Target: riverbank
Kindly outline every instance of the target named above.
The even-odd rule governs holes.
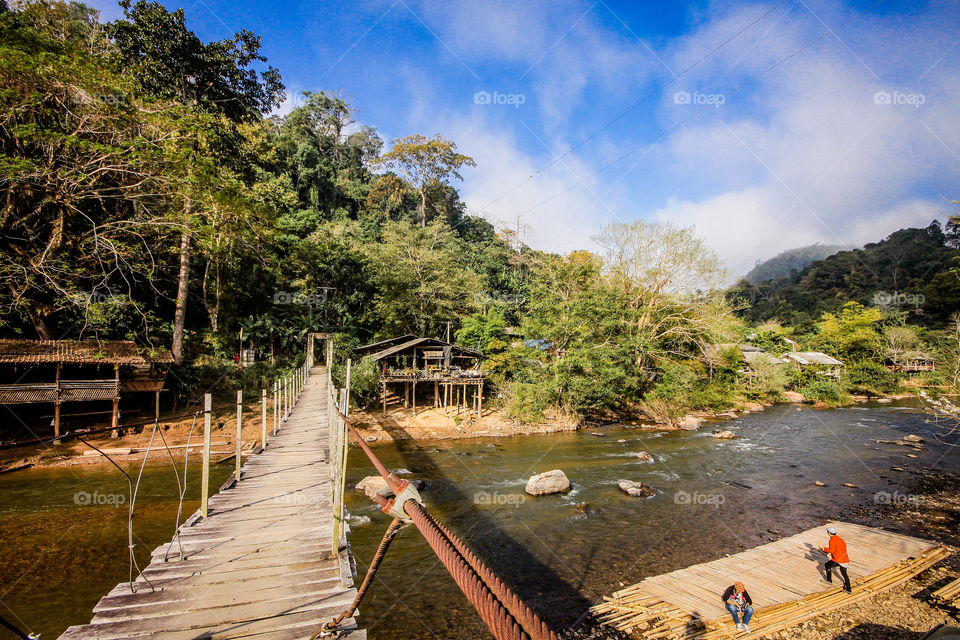
[[[161,418],[155,437],[153,424],[122,427],[120,437],[111,439],[109,431],[102,431],[106,425],[96,425],[89,429],[94,432],[87,436],[81,432],[77,432],[85,441],[109,455],[117,463],[142,461],[149,451],[149,461],[168,462],[170,454],[180,462],[189,448],[191,458],[200,454],[203,438],[203,415],[191,416],[174,416],[169,419]],[[107,458],[77,438],[68,438],[59,444],[52,442],[9,447],[0,451],[0,474],[37,468],[110,464]],[[234,454],[236,449],[236,411],[223,410],[213,414],[211,422],[211,458],[217,461]],[[242,423],[241,448],[244,456],[250,453],[261,443],[261,420],[259,404],[244,405]],[[272,428],[272,415],[268,414],[268,430]]]
[[[352,411],[351,417],[360,434],[371,444],[410,440],[449,440],[543,434],[622,425],[659,431],[697,431],[713,423],[720,423],[765,410],[777,404],[792,404],[819,409],[837,408],[820,403],[811,403],[795,392],[785,392],[780,402],[740,402],[733,408],[720,411],[693,411],[673,421],[658,421],[648,416],[623,419],[610,414],[601,422],[584,422],[556,412],[548,413],[546,421],[539,423],[520,423],[495,407],[485,407],[482,415],[453,408],[420,408],[415,412],[410,408],[392,408],[385,414],[378,409]],[[61,444],[26,445],[0,450],[0,474],[34,468],[61,466],[109,464],[106,458],[74,438]],[[122,428],[120,438],[110,438],[108,433],[97,433],[85,439],[118,462],[141,461],[148,448],[153,425]],[[177,416],[159,421],[164,437],[158,434],[154,441],[153,456],[159,451],[166,455],[163,441],[181,459],[189,439],[191,453],[199,453],[202,440],[202,418]],[[235,416],[229,408],[214,415],[212,427],[212,445],[214,460],[221,460],[235,451]],[[242,444],[243,455],[248,455],[261,441],[260,407],[257,403],[244,406]],[[853,396],[854,404],[870,402],[887,403],[914,397],[914,393],[900,393],[878,398]],[[268,414],[268,430],[273,428],[272,414]],[[102,430],[106,425],[92,427],[93,431]]]

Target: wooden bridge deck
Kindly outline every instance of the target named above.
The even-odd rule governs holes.
[[[96,605],[91,623],[67,628],[60,640],[103,640],[137,638],[156,635],[169,640],[247,638],[259,640],[310,638],[322,623],[346,609],[355,596],[346,550],[337,557],[332,555],[333,518],[330,470],[325,454],[328,440],[326,368],[314,367],[300,398],[278,435],[269,439],[267,451],[249,458],[242,468],[241,483],[210,498],[209,517],[186,523],[181,529],[183,560],[176,543],[165,544],[153,551],[152,560],[143,572],[155,591],[142,578],[135,581],[136,593],[131,593],[128,583],[119,584]],[[349,620],[353,630],[339,637],[363,640],[367,635]]]
[[[604,623],[624,631],[635,631],[639,637],[711,639],[735,637],[735,629],[721,599],[722,592],[737,580],[743,582],[752,598],[755,612],[749,636],[739,633],[738,638],[759,637],[824,612],[873,595],[903,582],[947,556],[946,550],[933,542],[882,530],[843,522],[831,522],[846,542],[851,561],[848,570],[853,586],[853,594],[841,592],[842,581],[835,571],[833,586],[825,582],[821,568],[827,557],[818,550],[829,542],[825,525],[727,557],[649,578],[615,593],[591,610]]]

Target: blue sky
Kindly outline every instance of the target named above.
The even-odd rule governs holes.
[[[188,25],[204,39],[221,39],[244,27],[262,35],[265,55],[281,72],[295,106],[299,90],[336,92],[355,106],[358,121],[376,127],[386,141],[413,133],[446,135],[479,164],[465,171],[460,190],[471,212],[522,230],[532,247],[560,251],[593,247],[591,238],[605,222],[641,218],[693,225],[725,261],[734,277],[781,250],[815,242],[863,244],[904,226],[921,225],[956,209],[948,200],[960,198],[956,177],[960,168],[960,29],[960,4],[953,2],[791,0],[759,2],[461,2],[398,0],[269,3],[240,0],[188,0],[162,4],[186,9]],[[105,20],[121,14],[114,2],[95,1]]]

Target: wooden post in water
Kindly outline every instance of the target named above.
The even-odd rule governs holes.
[[[265,388],[261,390],[261,448],[265,451],[267,444],[266,442],[267,438],[267,392]]]
[[[119,420],[119,364],[114,364],[115,380],[115,389],[112,404],[111,429],[111,438],[119,438],[119,432],[118,428]]]
[[[478,419],[482,417],[482,400],[483,388],[484,384],[482,380],[479,384],[478,402],[477,406],[478,412]]]
[[[236,443],[235,478],[238,483],[241,478],[241,459],[242,437],[242,390],[238,390],[236,397],[237,401],[236,410]]]
[[[200,511],[203,518],[208,516],[209,483],[210,465],[211,420],[211,394],[204,394],[204,418],[203,437],[202,460],[201,493],[201,502]]]

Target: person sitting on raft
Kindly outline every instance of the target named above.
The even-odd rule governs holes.
[[[739,581],[725,589],[722,597],[727,609],[730,613],[736,626],[738,631],[744,631],[749,633],[749,628],[748,624],[753,614],[752,600],[743,583]],[[742,611],[742,623],[740,616]]]

